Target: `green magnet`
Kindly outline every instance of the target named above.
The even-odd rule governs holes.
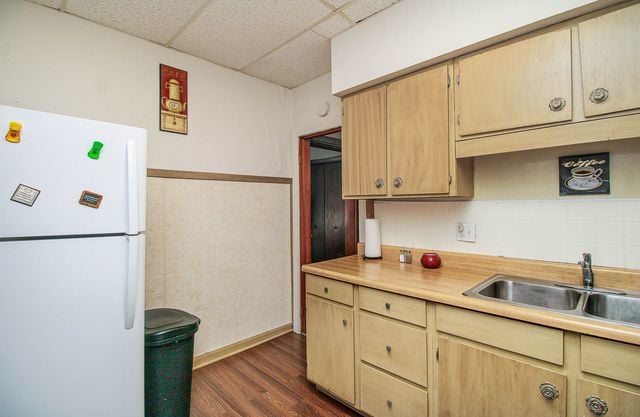
[[[100,142],[98,141],[94,141],[91,149],[87,154],[89,158],[97,160],[100,156],[101,149],[102,149],[104,145]]]

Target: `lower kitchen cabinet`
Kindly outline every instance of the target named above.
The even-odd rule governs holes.
[[[461,342],[440,336],[438,340],[439,354],[438,393],[439,413],[440,417],[512,417],[516,416],[555,417],[562,417],[566,415],[566,397],[567,377],[560,373],[501,355]]]
[[[319,387],[368,416],[377,417],[613,417],[640,417],[640,346],[579,334],[564,330],[432,302],[399,294],[308,274],[307,289],[307,378]]]
[[[307,378],[319,386],[351,404],[355,403],[354,334],[353,320],[354,316],[353,308],[345,306],[307,294],[306,300],[307,316]]]
[[[425,390],[396,378],[365,364],[360,365],[361,391],[361,409],[365,412],[372,416],[379,417],[410,417],[427,416],[427,393]]]
[[[577,414],[578,417],[591,417],[604,415],[614,417],[636,417],[640,415],[640,394],[628,391],[603,384],[583,379],[578,379]]]

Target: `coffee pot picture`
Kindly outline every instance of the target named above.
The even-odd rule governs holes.
[[[183,92],[183,88],[180,84],[176,79],[171,79],[165,83],[165,89],[169,89],[169,97],[163,96],[161,100],[163,107],[172,112],[177,113],[181,113],[186,111],[187,103],[181,103],[181,93]]]
[[[186,71],[162,64],[160,64],[159,102],[160,116],[160,130],[173,133],[188,134],[188,110],[187,106],[188,100],[188,75]]]

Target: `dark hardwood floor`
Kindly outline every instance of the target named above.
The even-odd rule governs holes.
[[[275,417],[316,416],[358,416],[358,414],[317,390],[306,378],[306,360],[305,337],[294,333],[290,333],[266,343],[194,371],[193,378],[191,408],[191,417],[236,417],[271,416]]]

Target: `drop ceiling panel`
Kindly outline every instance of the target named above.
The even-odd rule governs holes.
[[[353,0],[328,0],[328,4],[329,3],[332,5],[337,8],[341,7],[346,4],[352,1]]]
[[[146,39],[161,43],[165,43],[171,39],[180,28],[185,25],[193,14],[206,0],[164,0],[142,1],[102,0],[68,0],[65,11],[103,25]]]
[[[349,28],[353,24],[349,20],[342,15],[337,13],[318,25],[313,28],[313,31],[327,38],[331,38],[336,35]]]
[[[171,45],[178,49],[231,68],[241,69],[283,44],[329,14],[332,10],[317,0],[215,0],[202,12]]]
[[[292,88],[330,72],[331,63],[330,52],[330,41],[312,31],[308,31],[279,49],[243,70],[247,74],[287,87]]]
[[[355,22],[358,22],[386,8],[399,1],[400,0],[357,0],[343,10],[343,13],[349,18]]]
[[[28,0],[32,3],[38,4],[46,6],[53,8],[58,9],[61,7],[62,0]]]

